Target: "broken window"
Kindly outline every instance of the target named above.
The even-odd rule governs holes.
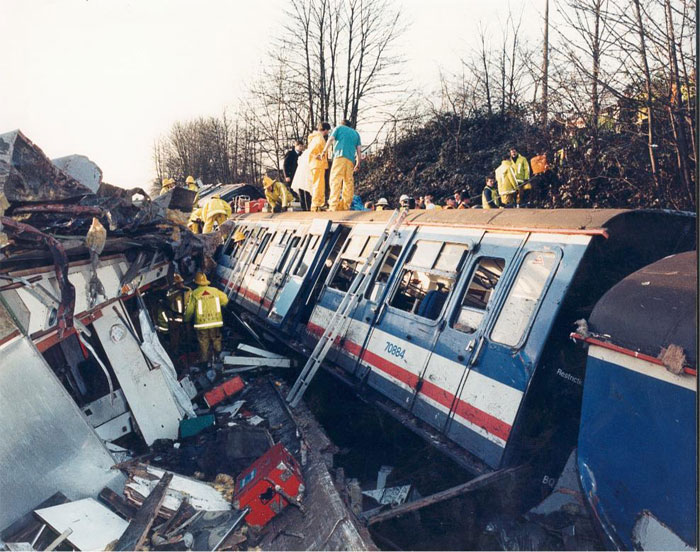
[[[341,260],[338,268],[329,286],[334,289],[345,292],[349,289],[357,273],[361,270],[363,265],[372,251],[377,240],[377,237],[361,236],[355,235],[347,243],[346,249],[341,256]]]
[[[439,316],[456,279],[457,272],[468,246],[464,244],[445,243],[420,240],[415,246],[402,271],[400,283],[390,303],[392,307],[435,321]]]
[[[475,267],[468,285],[456,318],[453,323],[454,329],[467,333],[473,333],[479,326],[483,318],[488,304],[504,270],[505,260],[501,258],[490,258],[484,257],[479,259]]]
[[[291,242],[284,253],[279,265],[279,272],[286,273],[289,268],[289,266],[294,260],[298,245],[301,240],[300,236],[295,236],[291,238]]]
[[[547,282],[555,266],[556,255],[552,252],[529,252],[525,257],[514,282],[510,290],[491,333],[491,340],[510,346],[516,346],[522,339],[528,327],[530,321],[542,297]]]
[[[389,250],[385,256],[380,269],[375,275],[373,281],[368,287],[366,293],[366,298],[372,301],[376,302],[382,294],[386,286],[390,276],[399,257],[403,246],[398,245],[394,245],[390,246]]]

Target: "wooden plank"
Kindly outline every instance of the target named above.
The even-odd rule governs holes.
[[[112,509],[116,513],[128,520],[134,519],[137,509],[127,503],[123,496],[116,493],[111,489],[105,486],[99,493],[98,498]]]
[[[149,494],[122,536],[117,543],[114,550],[123,551],[136,550],[142,546],[157,515],[160,507],[164,499],[167,488],[174,475],[166,472],[151,493]]]
[[[237,349],[241,351],[250,353],[261,357],[268,358],[275,358],[277,359],[282,358],[286,358],[284,356],[277,354],[255,347],[242,343],[240,343],[237,348]]]
[[[262,358],[238,356],[225,356],[223,362],[225,364],[243,366],[256,366],[279,367],[291,367],[291,360],[286,358]]]
[[[518,467],[503,469],[490,473],[479,476],[467,482],[445,490],[396,507],[390,510],[370,516],[367,520],[367,525],[372,525],[425,507],[434,504],[459,496],[463,494],[483,488],[501,481],[510,477],[522,470],[525,466],[518,466]]]

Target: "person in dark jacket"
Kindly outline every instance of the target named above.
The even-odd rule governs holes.
[[[285,154],[283,165],[283,170],[285,181],[290,186],[297,168],[299,155],[303,152],[304,146],[301,141],[296,141],[294,148],[289,151]]]

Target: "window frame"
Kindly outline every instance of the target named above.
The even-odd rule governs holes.
[[[374,239],[375,243],[379,236],[374,236],[370,234],[362,234],[358,233],[350,236],[347,238],[342,251],[335,260],[334,265],[330,271],[325,283],[324,287],[337,293],[344,294],[348,292],[334,287],[331,285],[340,270],[341,265],[343,260],[347,260],[357,262],[356,266],[367,262],[367,258],[361,256],[362,253],[367,247],[369,240]],[[359,255],[348,255],[346,252],[355,237],[361,240],[364,240],[359,248]],[[357,274],[358,270],[354,272]]]
[[[499,299],[499,303],[495,309],[491,320],[484,332],[490,342],[501,347],[515,351],[521,349],[527,341],[532,328],[553,280],[555,277],[563,257],[563,252],[561,248],[553,245],[554,246],[545,246],[532,249],[523,250],[517,262],[512,264],[514,272],[513,276],[509,279],[507,288]],[[551,270],[543,286],[536,305],[531,314],[525,326],[519,341],[514,345],[509,345],[495,340],[491,337],[496,324],[500,318],[507,299],[517,280],[526,258],[531,253],[553,253],[555,256]]]

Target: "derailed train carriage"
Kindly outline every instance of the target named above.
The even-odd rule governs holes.
[[[576,320],[588,318],[597,300],[612,286],[636,270],[667,255],[695,249],[695,216],[657,211],[592,210],[552,210],[446,211],[412,211],[392,237],[389,245],[369,269],[371,281],[352,314],[348,328],[326,359],[326,368],[428,439],[476,475],[524,464],[534,467],[533,480],[555,480],[577,442],[586,353],[569,338]],[[248,319],[298,350],[308,352],[321,335],[391,216],[389,212],[319,214],[241,215],[218,257],[217,277],[220,284],[248,314]],[[245,233],[245,241],[236,243],[231,239],[235,230]]]

